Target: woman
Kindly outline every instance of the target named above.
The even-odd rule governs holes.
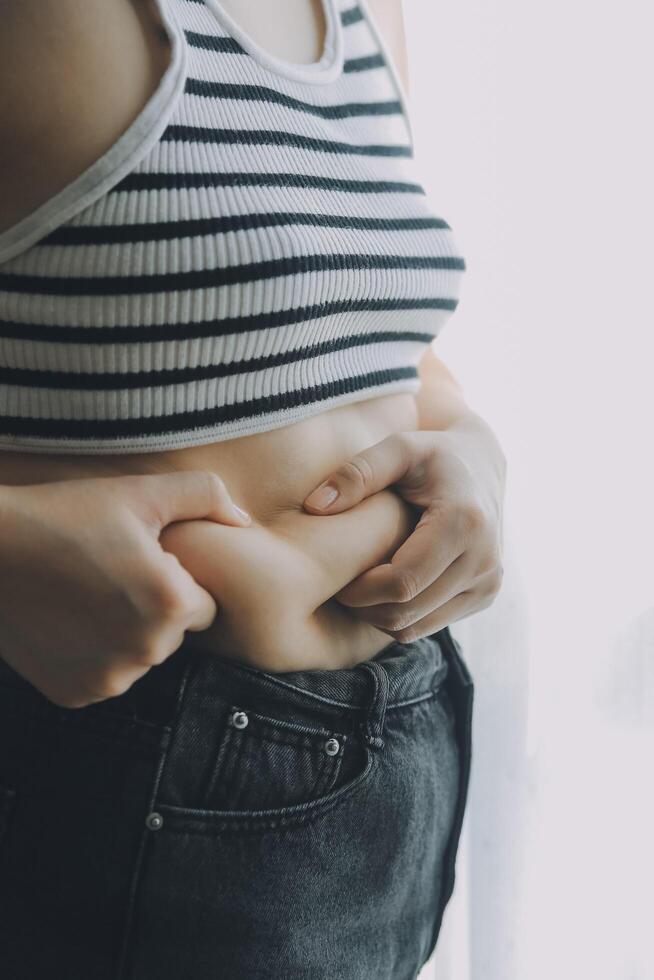
[[[469,774],[472,682],[447,625],[492,603],[500,585],[505,457],[488,425],[465,403],[460,387],[429,345],[455,307],[463,264],[448,225],[431,211],[415,174],[406,102],[389,49],[403,65],[400,5],[332,0],[256,4],[249,0],[4,1],[0,57],[4,154],[0,163],[0,497],[2,593],[0,600],[0,968],[15,980],[44,976],[114,978],[414,978],[434,948],[451,888]],[[328,482],[338,494],[326,507],[322,487]]]

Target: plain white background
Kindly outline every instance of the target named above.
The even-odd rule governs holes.
[[[450,222],[468,266],[459,307],[434,347],[460,380],[469,403],[494,426],[509,458],[505,587],[493,607],[453,625],[477,684],[473,770],[454,898],[446,912],[438,953],[422,977],[443,980],[653,980],[654,957],[651,945],[654,869],[654,586],[653,337],[654,195],[652,14],[645,2],[608,3],[577,0],[534,5],[505,0],[446,3],[404,0],[411,82],[410,103],[422,178],[437,213]]]

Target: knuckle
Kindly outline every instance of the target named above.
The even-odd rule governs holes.
[[[403,629],[410,625],[407,615],[399,612],[393,606],[386,609],[380,609],[376,621],[379,626],[384,629],[394,633]]]
[[[211,471],[202,471],[207,484],[208,490],[211,497],[223,497],[226,492],[226,486],[222,478],[218,474]]]
[[[478,599],[477,605],[477,609],[480,610],[485,609],[491,606],[495,600],[495,592],[483,595]]]
[[[486,587],[482,593],[483,598],[490,604],[495,601],[500,592],[502,585],[502,580],[493,574],[490,578]]]
[[[419,638],[420,632],[414,625],[397,631],[395,635],[397,640],[401,643],[405,644],[410,643]]]
[[[441,498],[437,498],[429,503],[429,511],[432,518],[436,523],[443,526],[447,526],[455,523],[457,516],[455,508],[451,505],[449,501]]]
[[[415,445],[414,434],[411,432],[396,432],[391,434],[387,437],[387,441],[393,452],[406,459],[415,451]]]
[[[138,663],[148,667],[160,665],[166,658],[167,654],[164,650],[162,642],[153,638],[149,638],[142,641],[136,652]]]
[[[223,480],[218,474],[208,470],[199,471],[205,482],[208,501],[211,506],[224,506],[227,499],[229,499],[229,494],[226,486]]]
[[[157,666],[164,662],[174,649],[170,644],[170,632],[168,628],[144,631],[130,647],[134,664],[147,667]],[[180,629],[176,632],[181,633],[178,646],[183,641],[184,631]]]
[[[397,432],[388,437],[388,442],[397,458],[401,460],[405,471],[401,481],[404,487],[417,489],[423,486],[430,477],[433,460],[431,453],[426,453],[424,444],[420,440],[421,432]]]
[[[105,674],[94,686],[92,703],[120,696],[126,692],[131,685],[123,679],[117,674]]]
[[[484,577],[484,579],[491,579],[497,575],[501,576],[503,571],[501,562],[503,562],[498,552],[490,549],[484,554],[482,561],[478,565],[478,575]]]
[[[486,524],[486,516],[481,507],[474,503],[469,503],[461,507],[460,516],[460,521],[463,532],[467,536],[476,534],[485,528]]]
[[[336,475],[347,484],[359,490],[365,489],[373,482],[374,474],[372,467],[368,460],[362,456],[354,456],[339,468]]]
[[[184,604],[183,599],[177,587],[167,576],[161,575],[152,578],[148,587],[148,606],[149,618],[158,621],[173,621],[182,616],[184,611]]]
[[[501,559],[496,556],[492,556],[479,567],[477,575],[477,582],[481,593],[495,593],[500,589],[504,575],[504,568]]]
[[[417,584],[411,572],[407,569],[398,569],[391,580],[390,585],[390,589],[393,601],[400,602],[408,602],[417,596],[418,592]]]
[[[127,691],[129,685],[122,684],[115,680],[106,681],[99,692],[100,696],[103,700],[119,697]]]
[[[406,616],[394,616],[389,625],[389,629],[396,634],[400,634],[409,630],[412,624]]]
[[[502,565],[498,565],[493,570],[489,576],[488,585],[488,593],[493,597],[497,595],[501,588],[504,576],[504,569]]]

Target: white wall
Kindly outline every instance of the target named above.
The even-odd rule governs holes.
[[[652,980],[654,955],[649,949],[654,873],[654,502],[653,423],[654,146],[652,138],[653,18],[647,3],[553,2],[535,5],[503,0],[446,3],[404,0],[410,59],[412,113],[423,180],[438,213],[451,224],[469,267],[459,307],[435,346],[461,381],[469,402],[493,424],[509,457],[507,508],[507,571],[503,593],[492,608],[454,625],[477,681],[475,758],[457,893],[447,913],[437,961],[440,980],[551,980],[592,976],[594,980]]]

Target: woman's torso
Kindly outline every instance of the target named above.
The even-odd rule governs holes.
[[[306,495],[347,458],[395,432],[415,429],[418,425],[417,401],[412,393],[394,393],[343,405],[280,428],[211,444],[160,452],[101,455],[77,455],[10,452],[0,453],[0,483],[14,485],[97,476],[199,469],[214,471],[224,480],[236,503],[253,515],[252,528],[236,529],[195,521],[169,527],[162,536],[163,547],[174,552],[199,582],[215,594],[220,612],[214,626],[198,639],[219,653],[241,657],[270,669],[350,665],[373,655],[391,642],[389,635],[356,619],[330,598],[362,571],[387,559],[414,527],[416,514],[389,489],[343,515],[322,518],[305,513],[301,504]],[[49,198],[123,131],[150,97],[169,60],[169,43],[152,0],[113,0],[103,14],[103,45],[130,52],[121,86],[104,90],[95,132],[92,125],[53,171],[25,172],[24,184],[2,200],[0,232]],[[300,63],[315,60],[324,26],[316,15],[299,23],[290,4],[257,5],[255,25],[253,4],[247,3],[241,10],[243,27],[264,45],[267,34],[264,18],[289,17],[288,36],[294,39],[275,53]],[[87,62],[91,73],[97,38],[82,31],[66,35],[78,45],[73,63],[81,69]],[[79,73],[71,82],[84,89],[86,79]],[[89,40],[88,63],[79,47]],[[97,84],[87,86],[96,99],[100,97]],[[226,5],[239,17],[237,0]],[[68,10],[61,11],[62,38]],[[37,70],[26,62],[26,76]]]

